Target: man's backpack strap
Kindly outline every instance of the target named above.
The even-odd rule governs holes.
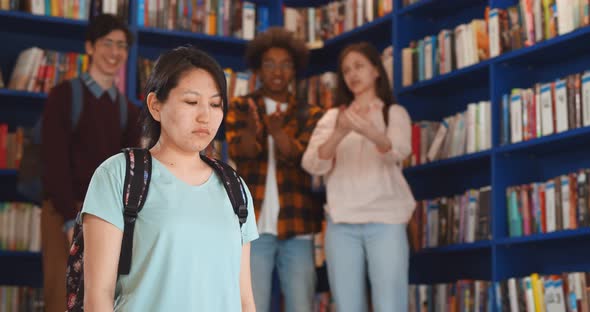
[[[83,105],[82,86],[82,80],[77,77],[70,80],[70,82],[72,93],[71,109],[72,117],[71,115],[72,125],[72,131],[74,131],[78,123],[81,113]]]
[[[131,266],[131,260],[134,228],[137,217],[145,202],[148,192],[151,177],[152,163],[151,155],[148,150],[127,148],[123,150],[126,158],[126,170],[124,187],[123,191],[124,219],[124,231],[120,256],[118,274],[129,274]]]
[[[244,185],[243,185],[242,181],[237,173],[232,167],[225,163],[201,154],[201,159],[210,166],[211,166],[221,179],[225,188],[235,213],[239,217],[240,229],[246,221],[248,216],[248,201]]]
[[[119,115],[120,117],[120,125],[122,130],[124,130],[127,128],[128,112],[127,100],[126,96],[117,90],[117,94],[120,113]]]
[[[76,127],[80,118],[83,106],[83,80],[77,77],[70,80],[71,87],[72,91],[72,105],[71,110],[72,114],[71,118],[72,122],[72,130],[75,130]],[[119,106],[120,126],[123,130],[127,128],[128,113],[127,100],[124,94],[122,94],[117,88],[117,102]]]

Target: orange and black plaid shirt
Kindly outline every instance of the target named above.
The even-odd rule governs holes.
[[[318,106],[309,106],[305,119],[298,118],[299,110],[294,96],[290,96],[288,102],[283,129],[291,139],[296,153],[290,157],[283,156],[276,148],[276,178],[278,186],[280,210],[278,220],[277,233],[279,239],[287,239],[295,236],[320,232],[323,216],[322,201],[312,194],[311,183],[311,176],[301,168],[301,159],[316,124],[324,112]],[[249,158],[240,153],[239,146],[241,134],[246,129],[249,110],[247,99],[252,98],[257,106],[260,121],[266,113],[266,106],[263,97],[258,91],[244,97],[236,98],[231,101],[226,119],[226,136],[229,147],[229,156],[236,163],[238,172],[248,185],[253,197],[255,214],[258,220],[265,192],[266,178],[268,166],[268,133],[264,124],[262,134],[258,139],[258,155],[254,158]]]

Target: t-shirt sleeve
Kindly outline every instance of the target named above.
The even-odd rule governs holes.
[[[246,244],[258,238],[259,234],[257,228],[253,202],[251,194],[244,180],[242,180],[243,185],[244,185],[248,201],[248,215],[246,223],[242,226],[242,232],[243,244]]]
[[[122,181],[108,169],[99,166],[92,177],[84,202],[82,210],[82,215],[91,214],[104,220],[114,225],[122,231],[124,230],[122,194]]]

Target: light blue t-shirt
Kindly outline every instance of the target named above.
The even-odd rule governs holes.
[[[247,189],[249,215],[240,232],[239,223],[221,180],[215,173],[201,186],[192,186],[178,179],[158,160],[152,158],[152,177],[146,202],[136,222],[134,234],[131,271],[129,275],[118,276],[114,311],[136,312],[153,311],[241,311],[239,279],[242,247],[242,238],[244,244],[258,238],[251,195]],[[126,164],[125,157],[122,153],[107,159],[94,173],[81,211],[96,216],[124,230],[122,195]]]

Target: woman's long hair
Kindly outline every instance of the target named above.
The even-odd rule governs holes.
[[[393,93],[388,81],[388,77],[382,62],[380,54],[374,46],[366,42],[361,42],[359,43],[351,44],[342,51],[339,56],[337,73],[336,104],[341,105],[349,106],[354,99],[354,95],[350,90],[346,84],[342,70],[343,60],[350,52],[357,52],[366,57],[373,66],[377,69],[379,77],[376,79],[375,86],[377,96],[381,99],[384,104],[383,110],[383,114],[386,126],[388,122],[387,114],[389,107],[393,104],[394,100]]]
[[[151,148],[158,142],[161,132],[161,124],[152,117],[147,106],[147,96],[150,92],[154,93],[159,102],[164,103],[167,99],[171,90],[176,87],[183,74],[192,69],[201,69],[207,71],[212,77],[222,98],[222,103],[224,118],[227,112],[228,106],[226,78],[221,67],[214,59],[204,52],[191,46],[183,46],[163,53],[156,61],[150,76],[147,81],[145,90],[146,98],[144,101],[140,117],[140,123],[142,127],[142,146],[146,148]]]

